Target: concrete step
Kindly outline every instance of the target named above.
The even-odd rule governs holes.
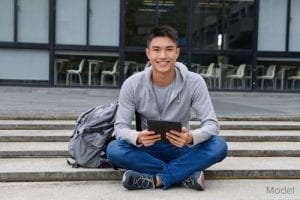
[[[75,120],[0,120],[0,129],[3,130],[35,130],[39,129],[44,130],[53,130],[70,129],[74,129]],[[220,125],[222,130],[300,130],[300,122],[296,121],[220,121]],[[191,121],[191,128],[193,129],[199,126],[199,122]]]
[[[285,142],[300,142],[300,130],[221,130],[221,131],[220,135],[225,138],[226,141],[235,142],[276,142],[280,141]]]
[[[133,192],[125,189],[122,185],[120,181],[102,181],[52,182],[4,182],[0,183],[0,189],[1,199],[6,200],[59,200],[63,199],[70,200],[126,200],[171,200],[199,200],[203,199],[208,200],[277,200],[298,200],[300,195],[300,181],[298,180],[259,179],[235,180],[236,179],[230,180],[206,180],[206,188],[204,192],[188,189],[181,187],[173,187],[168,190],[159,189],[153,190],[137,190]]]
[[[3,130],[37,130],[35,129],[42,130],[55,130],[72,129],[74,128],[75,122],[74,120],[0,120],[0,129]]]
[[[249,156],[256,157],[266,157],[271,156],[269,157],[282,156],[286,156],[290,157],[295,156],[295,157],[300,156],[300,142],[228,142],[228,150],[229,148],[228,155],[231,156],[237,156],[241,157],[245,156],[251,157]]]
[[[74,130],[0,130],[0,142],[66,142],[70,140],[70,136],[72,135],[73,131]]]
[[[4,142],[0,143],[0,158],[10,158],[31,157],[66,157],[69,155],[67,150],[68,148],[68,143],[66,142],[11,142],[5,143],[7,142]]]
[[[300,130],[280,130],[282,131],[274,130],[221,130],[220,135],[225,138],[226,141],[233,142],[255,142],[266,141],[273,142],[277,141],[288,142],[300,142]],[[0,130],[0,142],[65,142],[69,141],[72,134],[74,130],[68,130]]]
[[[23,181],[72,181],[79,180],[83,181],[92,180],[120,180],[124,171],[123,170],[105,169],[95,169],[73,168],[68,165],[65,158],[21,158],[17,159],[0,159],[0,182]],[[223,161],[213,166],[206,170],[206,178],[209,179],[288,179],[300,179],[300,157],[228,157]]]
[[[258,157],[279,156],[300,157],[300,142],[228,142],[229,149],[228,154],[229,156],[246,157],[244,156],[253,157]],[[68,142],[6,142],[2,142],[0,145],[0,158],[8,158],[31,157],[65,157],[69,155],[67,151],[68,146]]]

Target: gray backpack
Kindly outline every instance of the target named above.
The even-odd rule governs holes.
[[[112,136],[114,128],[115,116],[118,106],[118,102],[114,102],[109,105],[101,106],[94,107],[87,111],[81,114],[78,118],[76,122],[74,131],[72,135],[68,146],[68,150],[70,155],[73,160],[68,159],[68,163],[74,167],[99,168],[107,167],[111,167],[111,166],[105,155],[105,150],[107,145],[113,138]]]

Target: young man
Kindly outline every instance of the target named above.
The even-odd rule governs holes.
[[[151,67],[142,72],[129,77],[124,83],[121,89],[119,99],[119,107],[117,113],[115,127],[115,132],[117,139],[110,143],[107,148],[107,154],[109,159],[116,165],[127,169],[123,176],[123,186],[129,190],[157,188],[162,187],[166,189],[175,184],[180,184],[185,187],[200,190],[204,190],[204,177],[203,170],[225,158],[227,153],[227,146],[225,141],[221,137],[217,136],[219,132],[219,126],[209,95],[205,82],[199,74],[189,72],[186,66],[176,61],[181,50],[177,47],[178,36],[177,32],[172,27],[166,26],[156,27],[149,33],[147,43],[146,54],[151,64]],[[156,134],[152,131],[147,130],[147,119],[165,120],[168,121],[178,121],[182,123],[183,127],[180,133],[172,130],[165,134],[169,142],[162,142],[160,134]],[[142,131],[132,130],[131,123],[136,110],[141,115],[141,121]],[[189,125],[191,109],[194,109],[199,120],[199,128],[191,131]]]

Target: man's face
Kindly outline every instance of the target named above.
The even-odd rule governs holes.
[[[180,48],[177,48],[176,43],[173,41],[168,37],[157,37],[153,38],[149,45],[146,49],[146,54],[152,66],[154,71],[161,73],[167,73],[173,70],[173,68],[178,57],[180,52]]]

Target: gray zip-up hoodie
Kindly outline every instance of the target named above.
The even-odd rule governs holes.
[[[147,119],[151,119],[173,121],[178,121],[182,123],[183,127],[190,129],[189,120],[190,122],[191,109],[195,109],[196,117],[200,121],[199,128],[191,131],[193,138],[193,142],[192,146],[205,141],[213,135],[217,135],[219,132],[219,125],[216,116],[205,82],[202,77],[198,74],[188,71],[187,67],[181,63],[177,62],[175,65],[176,73],[175,85],[167,104],[161,114],[158,109],[152,85],[151,75],[152,73],[152,67],[145,69],[145,71],[138,73],[130,77],[124,82],[120,91],[119,100],[119,105],[116,117],[115,132],[117,139],[122,139],[133,145],[138,146],[137,143],[138,132],[132,128],[131,123],[136,110],[141,115],[141,126],[143,130],[147,128]]]

